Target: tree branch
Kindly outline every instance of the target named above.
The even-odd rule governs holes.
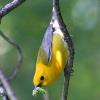
[[[4,100],[9,100],[8,96],[7,95],[3,96],[2,100],[3,99]]]
[[[49,97],[48,92],[45,94],[43,94],[43,100],[49,100]]]
[[[0,21],[1,19],[1,18],[8,14],[10,12],[14,9],[20,5],[24,2],[26,1],[24,0],[11,0],[13,1],[7,4],[2,8],[0,10]]]
[[[15,78],[21,66],[23,59],[23,57],[21,49],[18,45],[8,38],[4,33],[0,32],[0,34],[4,39],[5,40],[17,50],[18,54],[18,60],[15,68],[10,76],[6,78],[4,75],[5,74],[1,71],[3,70],[0,70],[0,84],[1,82],[0,91],[0,96],[2,96],[2,99],[5,100],[17,100],[16,95],[15,97],[14,93],[11,88],[8,82],[8,80],[11,80]],[[4,6],[0,9],[0,22],[1,24],[1,19],[10,12],[14,9],[20,5],[25,1],[27,0],[12,0],[12,1]]]
[[[2,87],[5,91],[4,90],[4,95],[1,96],[3,96],[3,100],[17,100],[17,99],[9,84],[5,76],[4,77],[4,72],[3,74],[2,70],[0,70],[0,79],[2,86]],[[1,94],[1,90],[0,92]]]
[[[0,32],[0,34],[3,38],[5,41],[6,41],[16,49],[18,54],[18,58],[17,63],[15,67],[15,68],[12,73],[12,74],[6,79],[11,80],[15,78],[21,66],[23,59],[23,57],[21,49],[18,45],[11,40],[5,35],[4,34],[3,32]]]
[[[70,35],[68,31],[67,30],[66,25],[64,24],[62,16],[60,10],[59,4],[59,0],[53,0],[53,7],[55,11],[56,12],[52,12],[57,14],[55,14],[59,22],[60,27],[62,31],[64,34],[64,39],[67,43],[69,52],[69,55],[67,63],[64,69],[64,84],[63,91],[62,100],[67,100],[68,92],[69,82],[71,74],[71,73],[73,70],[72,71],[74,56],[74,48],[72,40]]]

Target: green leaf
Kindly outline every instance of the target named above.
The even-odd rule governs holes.
[[[39,87],[35,87],[32,93],[33,96],[37,96],[39,94],[45,94],[46,92],[46,90],[42,88]]]

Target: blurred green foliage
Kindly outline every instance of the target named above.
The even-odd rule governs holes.
[[[99,100],[100,96],[100,43],[100,33],[99,35],[100,29],[100,1],[98,0],[60,0],[60,3],[62,15],[65,23],[66,23],[68,30],[72,36],[73,41],[75,46],[75,53],[74,68],[74,72],[72,75],[70,82],[69,93],[68,100]],[[1,30],[18,44],[19,44],[22,49],[24,57],[24,61],[22,65],[22,67],[16,79],[11,82],[11,84],[16,93],[17,97],[18,95],[19,100],[43,100],[42,94],[37,97],[33,97],[32,95],[32,91],[34,87],[32,82],[32,78],[35,71],[35,65],[37,53],[39,47],[45,31],[49,23],[51,16],[52,3],[51,0],[27,0],[24,4],[14,10],[3,18],[0,26],[0,30]],[[6,75],[9,75],[16,63],[16,50],[6,42],[0,37],[0,68],[1,68],[5,71]],[[51,100],[60,100],[62,88],[63,80],[63,75],[61,75],[57,81],[52,85],[48,88],[50,99]],[[0,8],[9,1],[10,0],[0,0]]]

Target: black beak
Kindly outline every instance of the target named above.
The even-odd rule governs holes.
[[[42,83],[40,83],[35,87],[41,87],[42,85]]]

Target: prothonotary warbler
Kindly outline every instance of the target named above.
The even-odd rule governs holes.
[[[54,5],[53,4],[52,16],[49,26],[47,29],[47,30],[44,35],[44,37],[42,41],[42,43],[39,49],[37,58],[35,74],[34,73],[33,81],[34,85],[40,87],[45,87],[53,83],[64,69],[65,66],[67,62],[69,54],[65,34],[62,30],[59,21],[60,23],[59,18],[60,17],[59,14],[57,12],[57,7],[56,9]]]

